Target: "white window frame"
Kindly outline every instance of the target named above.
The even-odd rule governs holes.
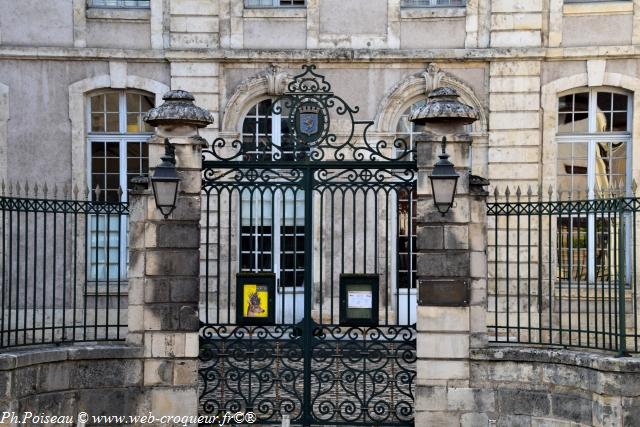
[[[276,281],[277,295],[281,292],[301,294],[304,292],[304,286],[284,286],[281,282],[281,242],[282,236],[281,229],[283,217],[282,207],[283,205],[283,193],[288,193],[288,188],[272,192],[273,216],[272,220],[273,224],[271,238],[272,239],[273,251],[271,257],[273,271],[276,277]],[[282,147],[281,132],[281,114],[271,113],[271,130],[272,154],[284,154],[274,147]],[[251,108],[255,107],[258,115],[263,115],[258,108],[259,104],[266,100],[275,101],[271,98],[265,97],[252,102],[251,106],[243,116],[241,123],[241,129],[244,129],[244,123]],[[237,253],[238,265],[238,271],[242,271],[241,263],[242,259],[241,245],[238,245]],[[252,201],[255,212],[261,208],[260,198]],[[240,226],[240,238],[242,238],[242,217],[239,209],[238,214],[238,219]],[[255,142],[256,148],[259,141],[258,132],[254,132]],[[261,251],[256,251],[255,257],[255,265],[258,266],[258,257]],[[240,190],[239,203],[243,203],[243,197],[244,191]],[[304,254],[304,247],[295,249],[302,249],[295,252]],[[299,191],[292,203],[295,203],[299,199]],[[241,142],[245,134],[241,131]],[[295,226],[297,218],[293,218]],[[256,234],[256,243],[259,235],[260,234]],[[253,272],[260,272],[257,268]],[[302,212],[304,221],[304,209]],[[297,215],[299,210],[295,210]]]
[[[279,0],[244,0],[244,7],[248,9],[271,8],[282,8],[293,9],[297,8],[302,9],[307,7],[307,0],[304,0],[304,5],[286,4],[281,4]]]
[[[89,199],[93,200],[95,196],[92,184],[92,146],[94,142],[117,142],[119,146],[119,185],[121,189],[120,202],[126,202],[128,191],[127,168],[127,142],[139,142],[146,143],[154,132],[127,133],[127,119],[126,96],[128,92],[147,96],[143,91],[133,90],[117,90],[109,89],[100,91],[93,92],[87,96],[85,109],[86,125],[89,130],[86,140],[87,187],[90,191]],[[91,97],[103,95],[108,93],[118,93],[119,99],[119,132],[92,132],[92,120]],[[119,257],[122,268],[120,272],[120,280],[127,279],[128,257],[128,215],[121,215],[120,222],[121,226],[119,236],[119,242],[127,242],[119,245]],[[88,279],[93,282],[101,282],[95,276],[95,269],[88,265]],[[91,264],[92,253],[88,253],[87,263]],[[86,249],[90,251],[95,249],[91,242]],[[106,229],[100,231],[106,233]]]
[[[121,9],[150,9],[150,0],[88,0],[87,4],[88,8],[98,8]]]
[[[467,2],[466,0],[462,0],[462,4],[451,4],[457,0],[402,0],[401,7],[404,8],[465,8]]]
[[[557,133],[555,140],[556,144],[571,143],[586,143],[588,148],[587,159],[587,198],[591,200],[596,198],[595,186],[596,182],[596,148],[598,143],[605,142],[624,142],[626,150],[626,165],[625,194],[630,195],[633,177],[632,172],[632,163],[633,141],[632,135],[633,123],[633,94],[627,91],[611,87],[598,87],[594,88],[579,88],[558,94],[557,99],[569,95],[588,92],[589,96],[588,117],[588,133]],[[602,92],[619,94],[627,96],[627,132],[596,132],[597,126],[597,94]],[[596,219],[594,214],[588,214],[587,242],[587,284],[596,284],[596,273],[595,256],[596,252],[595,241],[595,223]],[[626,250],[626,276],[630,276],[630,251]],[[625,245],[628,249],[632,246],[628,235]],[[559,117],[559,104],[555,110],[556,118]],[[625,218],[626,226],[630,226],[629,218]]]

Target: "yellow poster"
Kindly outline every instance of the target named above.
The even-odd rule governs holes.
[[[243,291],[243,296],[245,317],[260,318],[268,318],[268,287],[263,285],[249,284],[244,284]]]

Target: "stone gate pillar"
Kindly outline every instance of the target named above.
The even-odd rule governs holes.
[[[416,138],[418,170],[417,254],[418,286],[417,333],[416,426],[476,426],[488,424],[487,416],[481,412],[490,411],[491,402],[486,402],[482,393],[470,387],[469,353],[471,348],[484,346],[486,338],[486,228],[484,192],[482,186],[488,184],[484,179],[470,176],[470,163],[471,137],[464,132],[463,125],[477,120],[477,114],[472,108],[459,102],[456,91],[446,87],[431,91],[428,104],[410,116],[415,125],[427,125],[430,132],[424,132]],[[446,151],[460,176],[453,206],[444,216],[434,206],[430,176],[442,150],[442,137],[447,137]]]
[[[156,135],[148,141],[150,174],[151,178],[165,151],[166,138],[175,148],[176,169],[182,180],[179,184],[175,210],[166,218],[156,206],[151,185],[132,190],[130,194],[129,270],[128,343],[144,346],[144,405],[140,408],[141,416],[150,412],[157,417],[167,415],[196,416],[198,403],[197,384],[198,328],[200,224],[201,152],[202,141],[196,130],[214,122],[209,112],[194,105],[192,94],[182,91],[171,91],[164,95],[165,104],[149,111],[144,120],[156,128]]]

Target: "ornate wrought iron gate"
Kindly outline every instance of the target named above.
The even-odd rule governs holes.
[[[285,95],[272,102],[268,112],[252,111],[256,127],[243,131],[252,136],[229,142],[219,138],[203,154],[203,198],[207,213],[203,221],[204,274],[200,342],[201,414],[252,410],[258,417],[257,424],[279,424],[284,415],[290,417],[292,425],[413,425],[415,362],[415,254],[416,168],[414,148],[404,140],[368,142],[365,134],[372,122],[354,120],[357,111],[332,92],[330,84],[310,66],[304,66],[304,72],[292,80]]]

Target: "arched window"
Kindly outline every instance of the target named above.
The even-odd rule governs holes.
[[[558,112],[557,159],[557,188],[566,197],[594,197],[597,191],[609,194],[614,187],[624,193],[629,188],[631,168],[629,164],[631,149],[632,97],[626,93],[615,89],[592,89],[578,91],[560,96]]]
[[[255,188],[242,190],[242,203],[240,207],[241,228],[240,261],[240,271],[274,271],[281,287],[303,287],[304,269],[304,194],[301,190],[267,187],[261,191]],[[293,160],[291,153],[287,148],[289,144],[289,132],[286,110],[277,115],[272,112],[272,99],[266,99],[257,102],[251,107],[243,120],[241,138],[244,145],[245,160],[256,160],[269,161],[275,158],[283,160]],[[272,148],[269,144],[270,139],[273,143]]]
[[[142,117],[154,104],[154,95],[138,91],[123,91],[100,92],[91,96],[88,105],[88,149],[90,161],[88,175],[89,186],[92,190],[92,199],[111,202],[126,201],[128,183],[131,177],[148,174],[148,151],[146,142],[152,133],[152,129],[142,121]]]
[[[620,90],[607,88],[577,90],[560,96],[558,104],[557,163],[557,187],[561,199],[585,200],[600,197],[615,197],[629,194],[631,181],[631,161],[632,98],[629,94]],[[611,264],[612,245],[620,225],[606,215],[579,214],[559,216],[557,224],[558,254],[557,279],[596,284],[600,278],[608,277]]]
[[[142,117],[154,104],[154,95],[139,91],[122,90],[99,92],[90,96],[87,104],[87,119],[89,132],[87,137],[88,165],[88,182],[92,201],[123,202],[127,200],[127,190],[130,179],[136,176],[148,174],[148,148],[146,142],[152,133],[152,129],[142,121]],[[125,217],[95,215],[90,218],[89,275],[90,280],[104,281],[108,278],[113,284],[120,271],[120,278],[126,278],[128,246],[119,242],[127,242],[128,225]]]

